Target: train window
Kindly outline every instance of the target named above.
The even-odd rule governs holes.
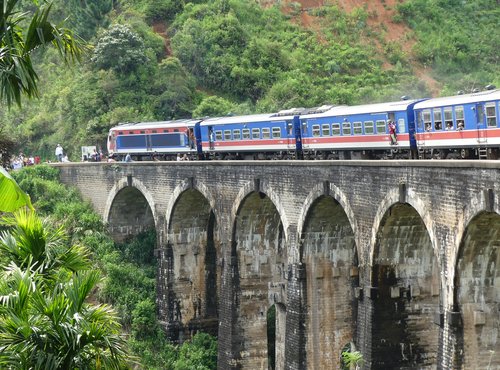
[[[494,103],[491,103],[486,105],[486,110],[487,126],[490,127],[495,127],[497,126],[496,119],[496,112]]]
[[[455,109],[455,117],[457,125],[457,128],[462,129],[464,128],[464,110],[463,106],[456,106]],[[479,122],[483,122],[482,118]]]
[[[385,134],[386,132],[386,124],[385,120],[377,120],[376,123],[377,134]]]
[[[400,133],[404,133],[406,132],[406,128],[405,121],[403,118],[399,118],[401,119],[398,119],[398,132]]]
[[[262,138],[265,139],[270,139],[270,128],[262,128]]]
[[[355,122],[354,121],[353,126],[354,135],[361,135],[362,133],[362,122]]]
[[[224,130],[224,140],[225,140],[229,141],[232,140],[231,134],[231,130]]]
[[[288,135],[291,135],[293,130],[293,126],[292,122],[287,122],[286,127],[287,127],[287,131]]]
[[[157,133],[157,130],[152,130],[152,133]]]
[[[281,128],[279,127],[273,127],[272,130],[272,137],[275,138],[281,138]]]
[[[243,139],[250,139],[250,129],[243,129],[242,131],[242,135]]]
[[[124,132],[120,131],[119,130],[118,135],[123,135],[123,133]]]
[[[304,136],[307,132],[307,121],[305,120],[303,121],[302,122],[302,133]]]
[[[372,121],[365,121],[364,124],[365,134],[373,134],[374,132],[374,122]]]
[[[342,125],[342,135],[346,136],[347,135],[351,135],[351,126],[350,122],[344,122]]]
[[[237,130],[233,130],[233,139],[236,140],[240,140],[241,138],[241,132],[238,128]]]
[[[335,136],[339,136],[340,134],[340,124],[336,123],[333,123],[332,126],[332,135]]]
[[[330,136],[330,125],[328,124],[323,124],[322,127],[322,136]]]
[[[179,129],[175,129],[172,131],[176,132],[179,132]]]
[[[167,133],[169,131],[165,129],[164,128],[163,133]]]
[[[442,113],[440,109],[435,109],[437,110],[433,110],[434,120],[434,129],[437,130],[442,130]]]
[[[222,131],[223,130],[216,130],[215,133],[215,137],[217,141],[221,141],[223,140]]]
[[[424,110],[422,113],[423,120],[424,126],[426,131],[430,131],[432,130],[431,115],[431,111],[429,110]]]
[[[312,136],[315,137],[319,137],[320,135],[320,125],[313,125],[312,128]]]
[[[252,131],[252,139],[260,139],[260,129],[258,128],[253,128]]]
[[[444,108],[444,114],[445,126],[447,130],[453,129],[453,123],[452,108],[450,107],[446,108]]]

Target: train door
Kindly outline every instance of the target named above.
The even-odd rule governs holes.
[[[417,147],[421,147],[425,146],[425,138],[424,117],[424,112],[422,111],[418,111],[415,118],[416,118],[417,124],[416,135]]]
[[[286,136],[287,149],[290,150],[294,150],[295,148],[295,139],[293,123],[291,120],[289,120],[285,122]]]
[[[190,150],[194,150],[195,148],[195,143],[196,141],[193,127],[189,127],[187,133],[188,145]]]
[[[208,134],[209,148],[210,150],[214,150],[215,148],[215,134],[213,126],[208,126]]]
[[[292,124],[293,130],[293,134],[295,138],[295,155],[296,159],[302,159],[304,158],[303,153],[303,145],[302,147],[303,141],[303,133],[304,123],[305,123],[305,127],[307,130],[307,124],[306,122],[301,122],[300,118],[299,116],[295,116],[294,115]]]
[[[485,120],[484,105],[483,103],[477,103],[475,107],[476,116],[476,120],[477,134],[478,134],[477,139],[478,143],[481,144],[487,143],[487,133]]]
[[[147,134],[145,135],[146,137],[146,148],[147,152],[151,152],[152,150],[152,141],[151,134]]]

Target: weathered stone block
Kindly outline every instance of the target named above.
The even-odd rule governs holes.
[[[485,312],[481,311],[474,311],[473,316],[474,325],[477,326],[486,324],[486,316]]]
[[[390,288],[390,297],[393,298],[400,298],[401,296],[401,287],[397,286],[394,286]]]

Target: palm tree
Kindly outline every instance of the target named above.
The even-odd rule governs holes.
[[[105,305],[91,305],[85,301],[99,279],[97,271],[87,271],[75,274],[67,281],[57,284],[53,289],[46,286],[44,276],[31,268],[25,269],[19,267],[13,262],[7,266],[0,276],[0,368],[12,369],[120,369],[126,366],[125,340],[119,334],[120,325],[113,310]]]
[[[69,30],[48,21],[52,3],[46,2],[39,7],[37,1],[31,0],[37,9],[31,17],[26,13],[19,12],[20,0],[1,0],[0,5],[0,100],[5,101],[9,107],[15,102],[19,105],[21,104],[21,96],[24,95],[30,98],[38,96],[37,84],[38,78],[33,66],[31,58],[32,53],[39,48],[46,45],[52,45],[56,47],[66,62],[78,60],[85,48],[83,42]],[[21,28],[24,24],[28,25],[26,29]]]
[[[99,273],[92,270],[86,249],[80,247],[66,247],[66,234],[62,228],[52,228],[40,219],[32,209],[23,206],[31,204],[28,196],[15,186],[11,192],[4,193],[8,199],[0,210],[22,206],[11,215],[4,215],[1,225],[7,229],[0,233],[0,368],[11,369],[117,369],[125,368],[128,359],[124,339],[120,334],[120,323],[115,313],[108,305],[96,305],[88,302],[89,298],[99,281]],[[17,184],[0,170],[0,192]],[[21,196],[22,202],[11,202]]]

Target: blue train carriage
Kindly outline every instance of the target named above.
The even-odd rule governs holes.
[[[271,114],[263,114],[210,118],[203,120],[200,124],[202,147],[205,158],[218,159],[291,159],[300,158],[300,135],[298,115],[303,109],[294,109]]]
[[[491,86],[489,90],[468,94],[426,100],[415,105],[415,118],[417,122],[416,134],[419,158],[468,158],[491,159],[499,158],[500,138],[500,128],[499,111],[500,91]]]
[[[174,160],[178,154],[187,156],[192,159],[195,159],[197,152],[197,142],[195,136],[195,126],[199,124],[200,120],[185,119],[183,120],[150,122],[128,123],[123,123],[110,129],[108,137],[108,152],[113,153],[118,156],[123,156],[129,153],[136,160],[150,160],[155,159]]]
[[[419,100],[400,100],[402,101],[366,105],[350,106],[336,106],[324,112],[304,115],[300,116],[302,131],[302,144],[305,158],[312,159],[368,159],[411,158],[416,156],[416,144],[413,134],[415,130],[413,107]],[[396,125],[396,142],[390,139],[388,123],[390,119]]]

